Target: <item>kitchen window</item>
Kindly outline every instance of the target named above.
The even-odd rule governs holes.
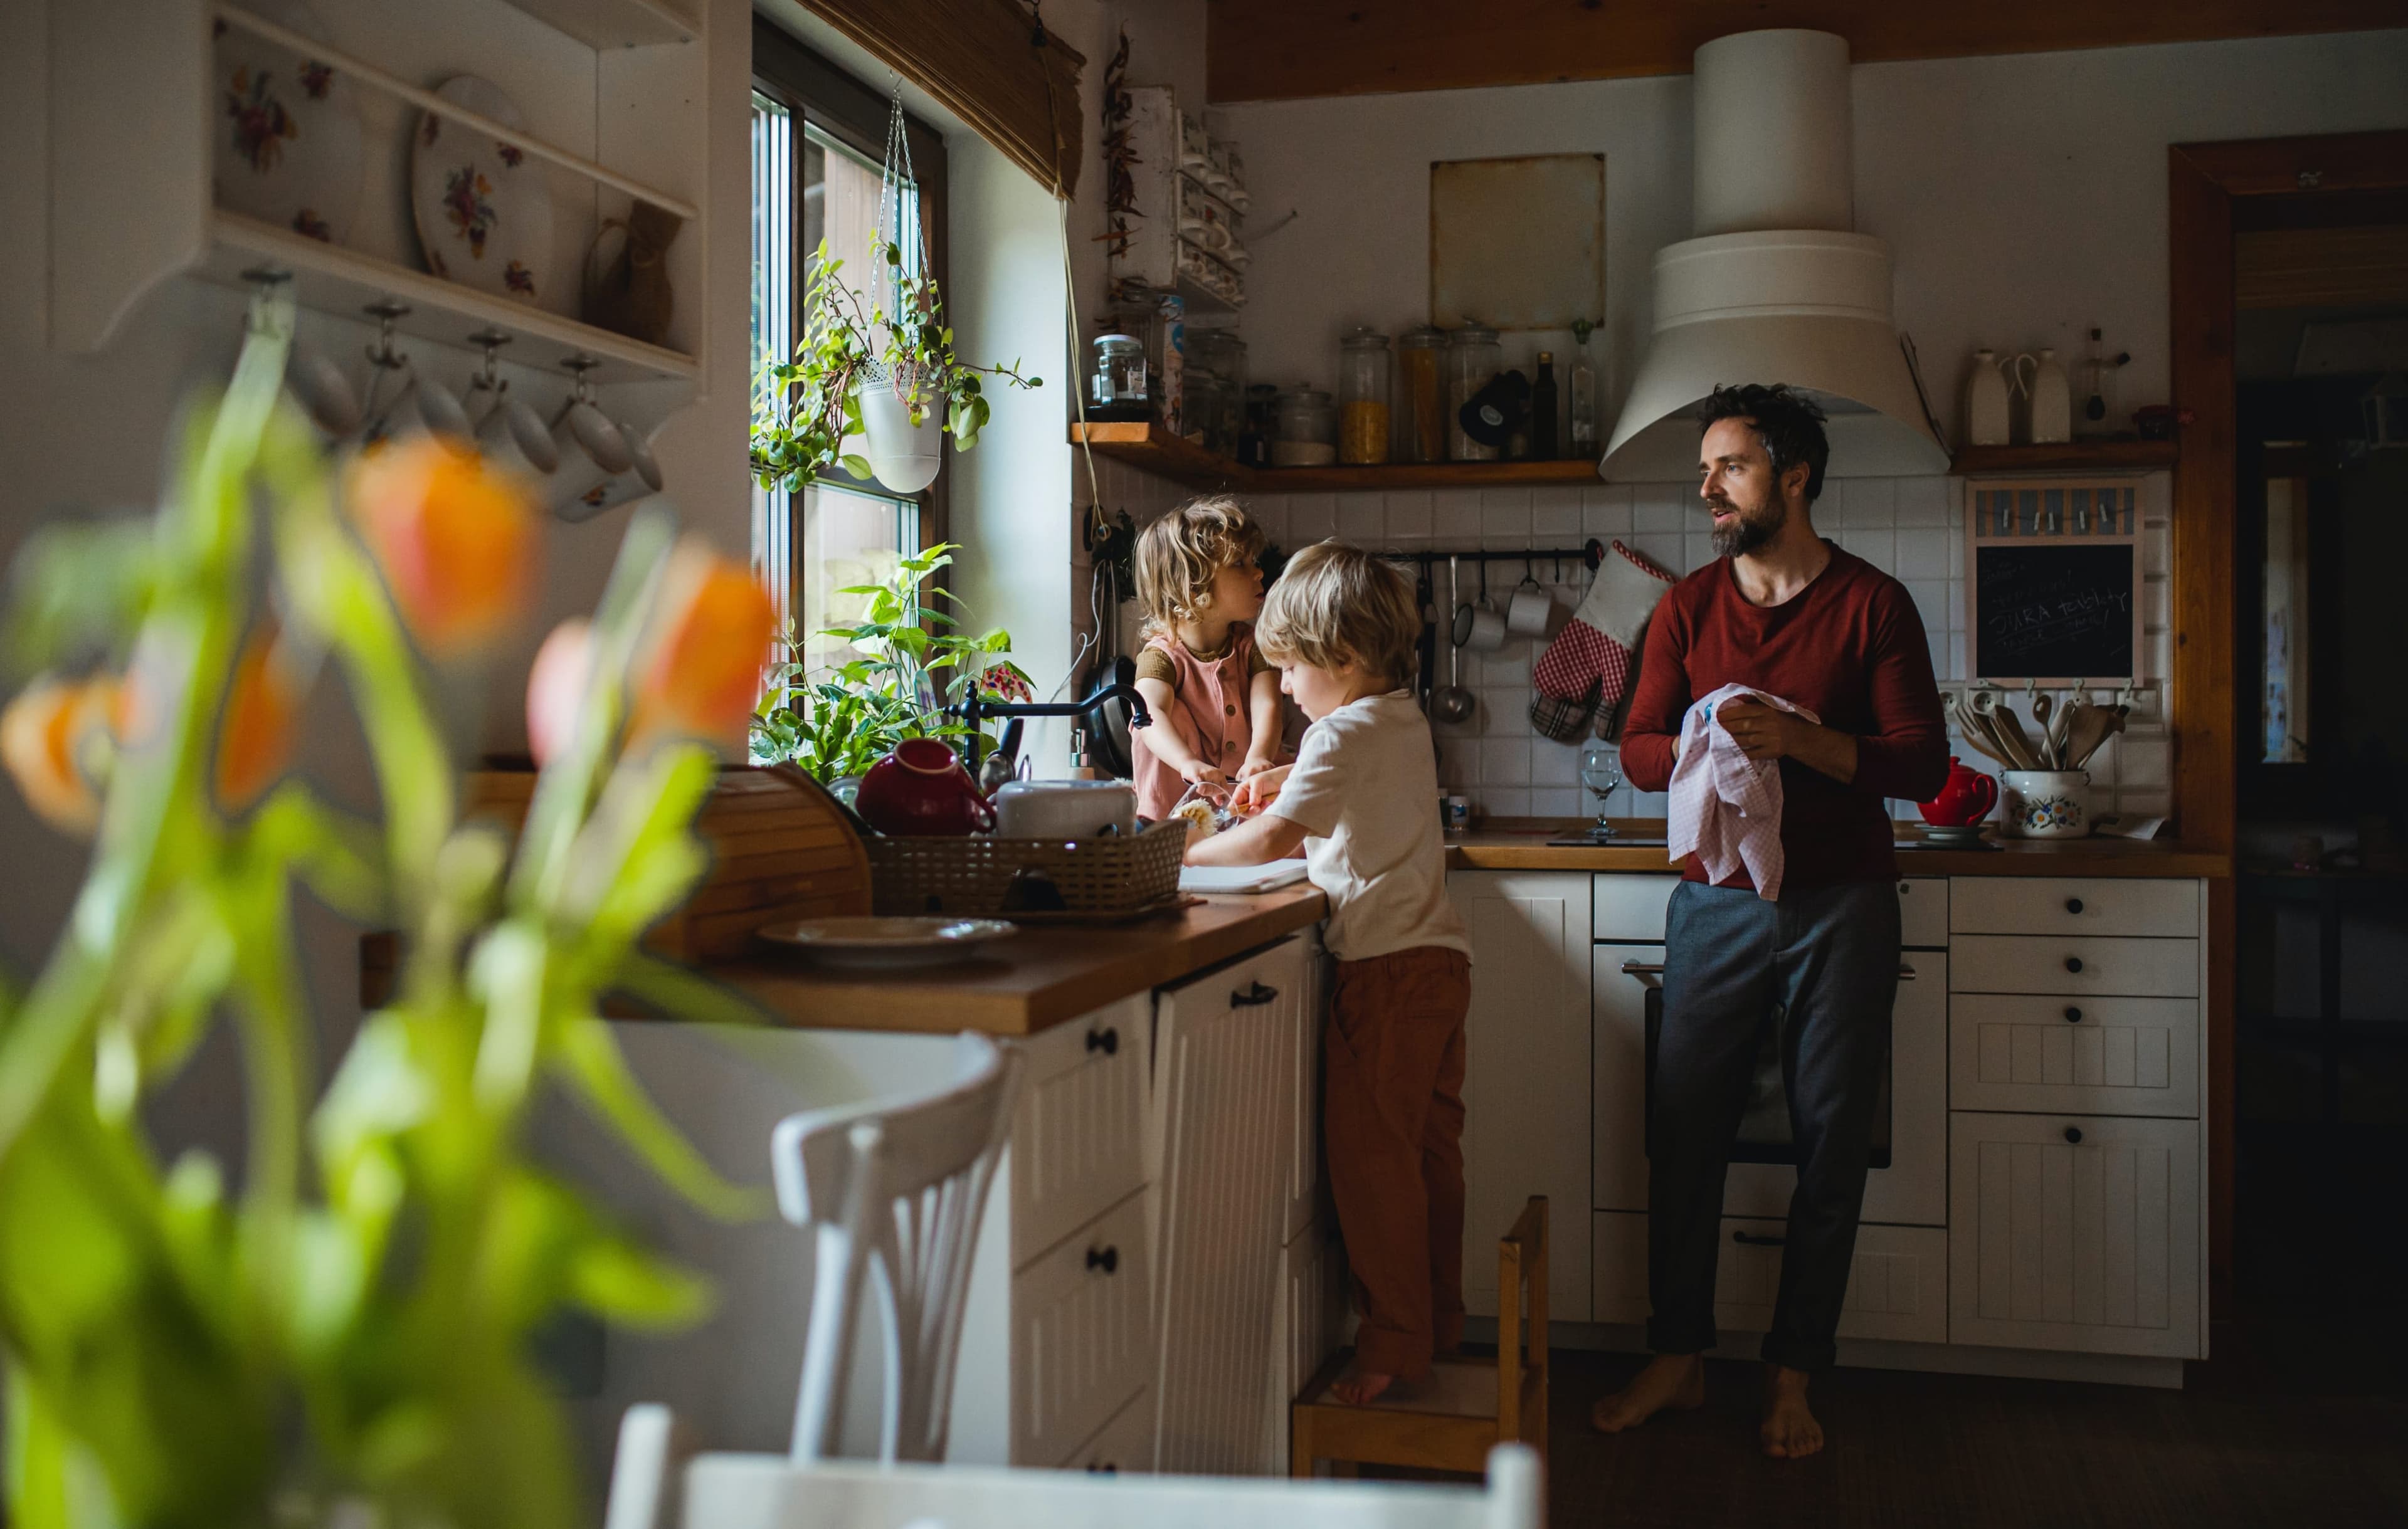
[[[867,276],[869,245],[881,210],[881,166],[887,132],[888,99],[756,18],[752,121],[751,329],[755,364],[791,355],[803,329],[805,294],[821,241],[856,286]],[[796,636],[796,656],[813,675],[856,656],[848,644],[817,634],[858,621],[867,599],[838,593],[848,586],[880,582],[892,574],[899,558],[943,534],[943,479],[916,494],[900,494],[831,468],[798,493],[753,488],[753,563]],[[915,181],[908,186],[890,231],[916,268],[924,251],[942,280],[944,153],[941,138],[917,120],[906,119]]]

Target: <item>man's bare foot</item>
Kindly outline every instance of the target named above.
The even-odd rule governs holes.
[[[1611,1434],[1635,1427],[1665,1409],[1690,1410],[1700,1407],[1704,1400],[1704,1379],[1701,1356],[1695,1354],[1658,1354],[1621,1391],[1595,1404],[1591,1422],[1598,1431]]]
[[[1386,1393],[1394,1382],[1392,1376],[1350,1368],[1331,1384],[1331,1394],[1343,1403],[1354,1406],[1367,1406]]]
[[[1759,1438],[1764,1452],[1771,1458],[1800,1459],[1818,1453],[1824,1446],[1824,1433],[1806,1402],[1810,1376],[1805,1372],[1772,1364],[1767,1366],[1764,1413]]]

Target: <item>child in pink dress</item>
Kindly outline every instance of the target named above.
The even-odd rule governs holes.
[[[1134,547],[1135,583],[1148,640],[1137,658],[1137,688],[1153,714],[1155,725],[1132,732],[1131,755],[1141,816],[1167,817],[1193,784],[1220,799],[1235,782],[1272,767],[1280,757],[1283,731],[1278,674],[1257,651],[1251,628],[1264,603],[1264,579],[1256,562],[1266,542],[1262,533],[1232,497],[1210,496],[1190,501],[1145,527]]]

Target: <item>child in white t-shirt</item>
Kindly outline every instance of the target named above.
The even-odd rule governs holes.
[[[1263,652],[1282,669],[1282,687],[1312,720],[1295,763],[1241,780],[1234,800],[1240,811],[1260,810],[1248,823],[1189,846],[1191,865],[1254,865],[1304,851],[1312,879],[1331,903],[1324,940],[1337,960],[1326,1049],[1325,1126],[1331,1184],[1362,1313],[1354,1368],[1333,1389],[1341,1399],[1359,1404],[1427,1375],[1434,1353],[1456,1348],[1462,1330],[1461,1265],[1464,1196],[1461,1145],[1469,939],[1446,896],[1434,751],[1429,727],[1408,685],[1421,619],[1411,587],[1394,567],[1358,549],[1326,541],[1297,552],[1268,593],[1254,634]]]

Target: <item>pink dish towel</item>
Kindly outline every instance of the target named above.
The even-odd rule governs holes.
[[[1695,853],[1711,884],[1719,884],[1743,867],[1763,900],[1777,901],[1786,865],[1780,833],[1784,793],[1778,761],[1749,760],[1714,715],[1722,704],[1744,696],[1819,724],[1817,715],[1783,698],[1731,683],[1695,702],[1683,718],[1679,756],[1670,780],[1668,826],[1668,855],[1676,862]]]

